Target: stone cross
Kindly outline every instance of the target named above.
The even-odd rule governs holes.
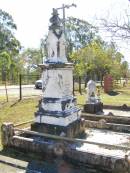
[[[71,5],[67,5],[63,4],[62,7],[57,8],[57,10],[60,10],[60,8],[63,12],[63,26],[64,36],[65,34],[65,19],[66,21],[65,16],[65,9],[69,9],[71,7],[76,7],[76,4],[72,3]]]

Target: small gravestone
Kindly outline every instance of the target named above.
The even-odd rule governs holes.
[[[86,96],[87,94],[86,103],[84,106],[84,111],[88,113],[95,113],[102,112],[103,110],[103,103],[101,103],[99,96],[96,95],[96,83],[92,80],[91,80],[87,83],[87,87],[86,89],[87,93]]]
[[[42,76],[43,86],[42,90],[43,92],[43,97],[39,105],[39,109],[35,114],[35,122],[31,126],[31,130],[46,133],[62,136],[73,137],[80,134],[84,129],[84,127],[80,115],[80,110],[77,106],[76,99],[73,95],[73,64],[68,62],[66,56],[66,42],[61,21],[59,17],[56,9],[53,9],[52,17],[50,19],[51,26],[50,24],[47,40],[46,43],[46,48],[47,56],[44,60],[43,64],[39,65],[42,70]]]

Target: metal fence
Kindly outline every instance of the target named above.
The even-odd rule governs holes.
[[[40,77],[40,75],[28,75],[20,74],[17,81],[14,82],[16,83],[10,83],[10,81],[9,80],[1,82],[0,89],[0,102],[8,101],[13,99],[17,100],[21,100],[22,98],[34,96],[40,96],[42,94],[42,90],[39,90],[35,89],[35,85],[36,79],[37,81]]]

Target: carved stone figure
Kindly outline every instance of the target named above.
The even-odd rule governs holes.
[[[92,80],[91,80],[87,83],[87,87],[86,89],[87,93],[86,104],[84,106],[84,111],[88,113],[94,113],[103,112],[103,104],[100,100],[99,96],[99,92],[97,97],[96,92],[96,83]]]
[[[65,63],[67,62],[66,53],[66,44],[65,37],[63,31],[63,26],[61,24],[61,20],[58,15],[58,13],[56,9],[53,9],[52,17],[50,19],[51,24],[49,28],[49,32],[48,34],[46,47],[47,49],[47,55],[46,62],[54,63],[53,62],[57,63],[61,62],[59,63]]]
[[[90,80],[87,84],[87,101],[90,102],[95,102],[95,101],[96,97],[95,99],[96,89],[96,83],[92,80]]]

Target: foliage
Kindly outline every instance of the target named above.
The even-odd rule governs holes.
[[[35,71],[35,74],[38,74],[39,72],[38,64],[41,64],[42,62],[42,57],[43,59],[41,52],[41,50],[39,49],[35,49],[27,48],[29,49],[25,49],[19,56],[19,63],[23,64],[22,65],[21,72],[27,74],[34,73]]]
[[[14,35],[14,31],[17,29],[16,25],[13,20],[12,16],[7,13],[8,12],[2,11],[0,8],[0,52],[5,51],[6,51],[10,54],[14,56],[14,55],[18,55],[16,54],[18,53],[20,48],[20,44],[18,40],[16,39]]]
[[[7,73],[7,77],[10,78],[14,78],[15,75],[17,70],[16,65],[17,67],[17,61],[16,63],[15,58],[18,54],[20,49],[21,48],[20,43],[15,37],[14,35],[14,31],[17,29],[16,25],[13,20],[12,16],[7,13],[8,12],[2,11],[0,8],[0,65],[1,63],[0,67],[2,79],[6,78],[5,77],[5,70]]]
[[[67,43],[67,57],[70,58],[70,56],[72,53],[72,52],[80,49],[84,47],[90,43],[93,39],[99,37],[97,36],[98,30],[98,29],[86,21],[76,18],[72,17],[68,17],[65,24],[65,35]],[[41,40],[40,48],[45,56],[47,55],[46,51],[46,43],[47,35],[45,35]],[[78,64],[77,67],[78,69]]]
[[[110,73],[115,79],[119,79],[122,77],[124,77],[124,72],[125,74],[127,70],[128,72],[128,63],[124,61],[123,63],[122,59],[123,61],[123,55],[119,52],[117,51],[115,46],[113,43],[109,44],[106,43],[99,38],[95,40],[94,40],[89,44],[85,47],[77,51],[73,52],[70,58],[75,64],[75,69],[74,71],[76,76],[82,76],[86,75],[90,78],[95,80],[95,77],[100,80],[102,81],[105,74]]]
[[[3,52],[1,53],[0,54],[0,63],[1,69],[3,67],[6,71],[9,70],[11,64],[11,60],[9,54],[7,52]]]
[[[1,53],[0,54],[0,68],[3,75],[2,76],[2,80],[5,81],[6,79],[6,77],[9,72],[10,67],[11,63],[11,59],[8,53],[7,52],[3,52]]]
[[[66,26],[66,33],[67,47],[67,51],[69,54],[73,52],[71,51],[77,50],[84,47],[92,41],[96,36],[97,28],[93,26],[86,21],[78,19],[79,18],[70,17],[68,19],[67,17]]]
[[[71,17],[67,19],[66,26],[66,37],[68,45],[68,51],[70,60],[75,64],[75,68],[74,72],[76,76],[84,76],[86,75],[90,77],[88,78],[95,78],[95,77],[102,81],[105,74],[110,73],[111,73],[114,78],[118,79],[123,76],[123,72],[124,74],[128,70],[128,66],[124,64],[125,65],[122,64],[123,56],[119,51],[118,53],[116,46],[113,42],[109,43],[109,44],[105,42],[97,35],[98,31],[98,29],[87,22],[76,18]]]
[[[123,63],[122,61],[121,67],[122,77],[124,78],[128,77],[129,69],[128,71],[129,67],[128,63],[129,62],[125,61]]]

